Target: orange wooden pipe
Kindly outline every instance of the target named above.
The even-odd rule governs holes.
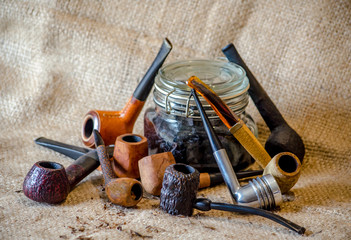
[[[133,130],[134,124],[138,117],[143,107],[145,102],[137,99],[133,97],[131,97],[126,106],[120,111],[90,110],[84,118],[82,132],[81,136],[84,144],[89,147],[94,147],[94,139],[92,133],[94,129],[99,131],[106,145],[114,144],[117,136],[127,133],[131,133]]]
[[[89,147],[94,147],[94,142],[93,131],[94,129],[99,131],[106,145],[113,144],[118,135],[126,133],[131,133],[135,122],[140,113],[152,87],[154,82],[154,79],[159,69],[162,65],[172,48],[171,42],[166,38],[165,38],[156,58],[138,85],[125,107],[120,111],[91,110],[86,115],[83,122],[81,137],[84,144]]]
[[[148,155],[148,143],[146,137],[140,135],[134,134],[124,134],[119,136],[118,136],[116,140],[115,145],[113,156],[114,160],[112,163],[113,170],[115,174],[119,177],[140,178],[138,163],[139,160]]]

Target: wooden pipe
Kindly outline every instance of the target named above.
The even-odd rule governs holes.
[[[139,170],[140,174],[140,179],[145,191],[153,195],[158,196],[160,195],[162,184],[164,173],[166,168],[171,165],[176,163],[173,154],[170,152],[164,152],[144,157],[138,161]]]
[[[166,168],[171,165],[176,163],[173,154],[170,152],[164,152],[144,157],[138,161],[141,182],[145,191],[155,196],[159,196],[161,191],[164,173]],[[200,173],[200,179],[198,188],[204,188],[214,186],[224,182],[221,173]],[[258,175],[262,174],[264,172],[261,170],[256,170],[254,171],[245,171],[236,173],[238,179],[240,179]]]
[[[94,147],[93,129],[98,130],[103,138],[106,145],[113,144],[117,137],[118,136],[127,133],[131,133],[135,122],[140,113],[152,87],[154,82],[154,79],[159,69],[162,65],[172,48],[171,42],[166,38],[165,38],[156,58],[136,88],[132,96],[129,100],[124,108],[120,111],[108,111],[92,110],[87,113],[84,119],[81,135],[84,144],[89,147]]]
[[[168,166],[165,171],[161,190],[160,201],[160,206],[164,211],[173,215],[178,215],[191,216],[193,212],[193,205],[196,199],[196,197],[200,179],[200,173],[194,168],[188,165],[178,163]]]
[[[148,145],[147,138],[141,135],[135,134],[124,134],[117,137],[116,141],[113,155],[114,159],[112,163],[112,167],[115,174],[119,177],[140,178],[138,163],[139,160],[148,155]]]
[[[102,170],[105,183],[105,190],[108,197],[111,202],[115,204],[127,207],[131,207],[136,205],[142,198],[143,192],[142,186],[140,182],[132,178],[117,178],[116,174],[112,171],[112,165],[107,153],[105,145],[101,136],[97,130],[94,130],[93,133],[95,141],[96,149],[99,159]]]
[[[262,168],[265,168],[271,160],[270,156],[264,148],[242,120],[227,106],[211,88],[195,76],[188,79],[187,84],[189,86],[195,90],[208,102],[219,117],[233,135]],[[280,157],[279,165],[277,166],[278,162],[274,161],[269,168],[278,168],[281,170],[276,171],[266,170],[271,173],[278,183],[280,188],[285,190],[281,193],[286,193],[297,181],[299,177],[301,169],[301,161],[294,155],[289,153],[288,157]],[[278,166],[288,166],[286,168],[282,168]],[[290,164],[284,164],[287,160]]]
[[[286,193],[295,185],[298,180],[301,173],[301,164],[298,158],[295,154],[287,152],[282,152],[274,156],[264,169],[263,174],[271,174],[276,180],[280,188],[282,193]]]
[[[160,208],[166,212],[173,215],[178,215],[191,216],[193,213],[193,208],[203,211],[207,211],[214,209],[233,212],[246,213],[257,215],[267,218],[280,224],[300,234],[304,234],[306,229],[288,220],[270,212],[260,209],[251,207],[220,203],[211,202],[209,199],[201,198],[196,199],[197,187],[199,183],[200,174],[196,169],[188,165],[182,164],[174,164],[167,167],[165,171],[163,184],[162,186],[160,198]]]
[[[301,137],[290,127],[281,114],[264,89],[256,79],[239,54],[234,45],[231,43],[223,48],[222,51],[228,59],[229,61],[239,65],[244,68],[245,71],[250,83],[250,87],[248,91],[259,112],[269,128],[271,133],[265,144],[265,148],[270,155],[270,157],[282,152],[290,152],[295,154],[299,158],[302,163],[305,153],[305,148]]]
[[[53,204],[61,202],[65,200],[71,190],[85,177],[93,171],[100,165],[93,157],[97,154],[94,152],[89,152],[78,158],[75,162],[65,169],[61,164],[53,162],[41,161],[35,163],[26,176],[23,185],[23,191],[26,196],[31,199],[38,202],[44,202]]]

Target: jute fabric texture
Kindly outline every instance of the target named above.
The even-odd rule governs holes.
[[[166,62],[194,58],[222,58],[221,48],[232,41],[252,71],[290,124],[303,138],[306,150],[301,178],[294,188],[284,197],[285,201],[276,213],[307,228],[307,238],[320,239],[351,239],[351,133],[351,39],[351,1],[227,1],[58,1],[0,1],[0,239],[137,239],[141,238],[164,239],[298,239],[302,237],[271,221],[255,216],[228,213],[219,211],[201,212],[195,211],[193,217],[178,217],[169,215],[159,210],[159,198],[147,196],[134,208],[124,208],[110,204],[104,191],[101,172],[95,171],[78,185],[61,205],[53,205],[38,203],[26,198],[21,190],[24,177],[34,163],[40,160],[54,161],[68,166],[73,160],[36,145],[32,140],[41,136],[82,147],[80,133],[83,117],[90,109],[121,110],[154,58],[164,37],[169,37],[174,47]],[[220,186],[200,191],[198,195],[220,202],[231,202],[226,186]],[[254,106],[251,102],[248,110],[258,123],[260,143],[264,143],[270,132]],[[134,133],[143,134],[143,112],[134,127]],[[150,96],[144,109],[153,104]]]

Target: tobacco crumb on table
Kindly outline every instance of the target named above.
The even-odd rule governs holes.
[[[153,236],[143,235],[133,230],[130,230],[131,237],[135,237],[148,238],[153,238]]]
[[[77,239],[82,240],[87,240],[94,239],[92,237],[82,236],[78,236]]]
[[[147,232],[150,232],[148,233],[153,232],[158,233],[159,231],[157,228],[149,225],[145,227]]]
[[[71,234],[78,232],[77,231],[77,229],[71,226],[69,226],[67,227],[71,229]]]
[[[204,227],[212,230],[216,230],[216,228],[211,226],[204,226]]]

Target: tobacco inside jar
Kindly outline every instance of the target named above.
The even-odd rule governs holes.
[[[212,88],[223,100],[246,124],[253,133],[257,136],[257,126],[249,114],[244,111],[249,101],[249,96],[247,92],[249,88],[249,82],[245,72],[241,67],[235,64],[219,60],[187,60],[168,64],[161,68],[155,80],[155,87],[153,95],[155,107],[147,109],[144,116],[144,135],[148,140],[149,154],[165,152],[172,152],[177,163],[183,163],[188,164],[196,168],[202,172],[218,172],[219,170],[215,160],[213,156],[209,141],[195,103],[190,94],[191,90],[185,83],[188,78],[195,75]],[[204,99],[200,97],[203,106],[221,142],[225,148],[235,170],[241,170],[248,167],[254,161],[251,157],[229,131],[209,105]]]

